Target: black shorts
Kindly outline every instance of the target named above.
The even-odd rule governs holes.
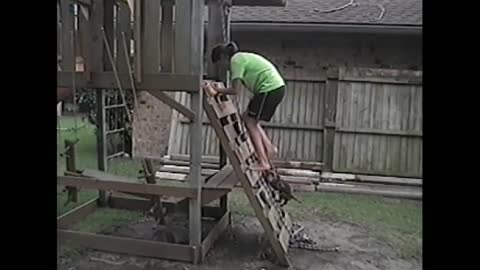
[[[282,100],[284,96],[285,92],[285,86],[283,86],[267,93],[255,94],[249,103],[247,109],[247,115],[258,120],[266,121],[266,122],[270,121],[278,106]]]

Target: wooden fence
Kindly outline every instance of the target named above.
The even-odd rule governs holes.
[[[326,171],[422,178],[422,72],[395,70],[359,68],[339,68],[321,72],[315,76],[298,72],[284,72],[287,83],[287,93],[271,122],[264,125],[269,136],[279,149],[279,159],[287,161],[309,161],[324,162]],[[186,118],[174,113],[172,119],[172,127],[169,145],[169,155],[184,155],[189,153],[189,132]],[[218,156],[218,141],[205,116],[203,126],[203,156]],[[238,104],[242,109],[246,107],[250,94],[243,90],[241,95],[237,98]],[[177,93],[176,99],[183,104],[190,104],[186,93]]]

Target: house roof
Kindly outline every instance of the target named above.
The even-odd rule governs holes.
[[[291,23],[328,24],[382,25],[415,26],[422,26],[422,0],[353,0],[353,6],[351,0],[287,0],[286,7],[260,7],[236,6],[232,7],[231,20],[234,23]],[[332,9],[336,10],[332,12],[324,12]],[[340,9],[339,8],[347,5],[347,7]]]

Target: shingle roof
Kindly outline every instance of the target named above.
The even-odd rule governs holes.
[[[231,18],[232,22],[285,23],[321,23],[344,24],[358,24],[391,25],[422,26],[422,0],[354,0],[355,6],[351,5],[343,9],[328,13],[322,11],[334,9],[349,4],[352,0],[287,0],[287,5],[284,7],[258,7],[236,6],[232,8]],[[382,12],[382,7],[384,12],[380,20],[376,20]]]

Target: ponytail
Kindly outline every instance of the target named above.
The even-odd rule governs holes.
[[[211,59],[213,63],[215,63],[219,61],[222,55],[224,55],[230,58],[239,51],[238,45],[235,42],[231,41],[227,43],[215,46],[212,50],[211,55]]]

